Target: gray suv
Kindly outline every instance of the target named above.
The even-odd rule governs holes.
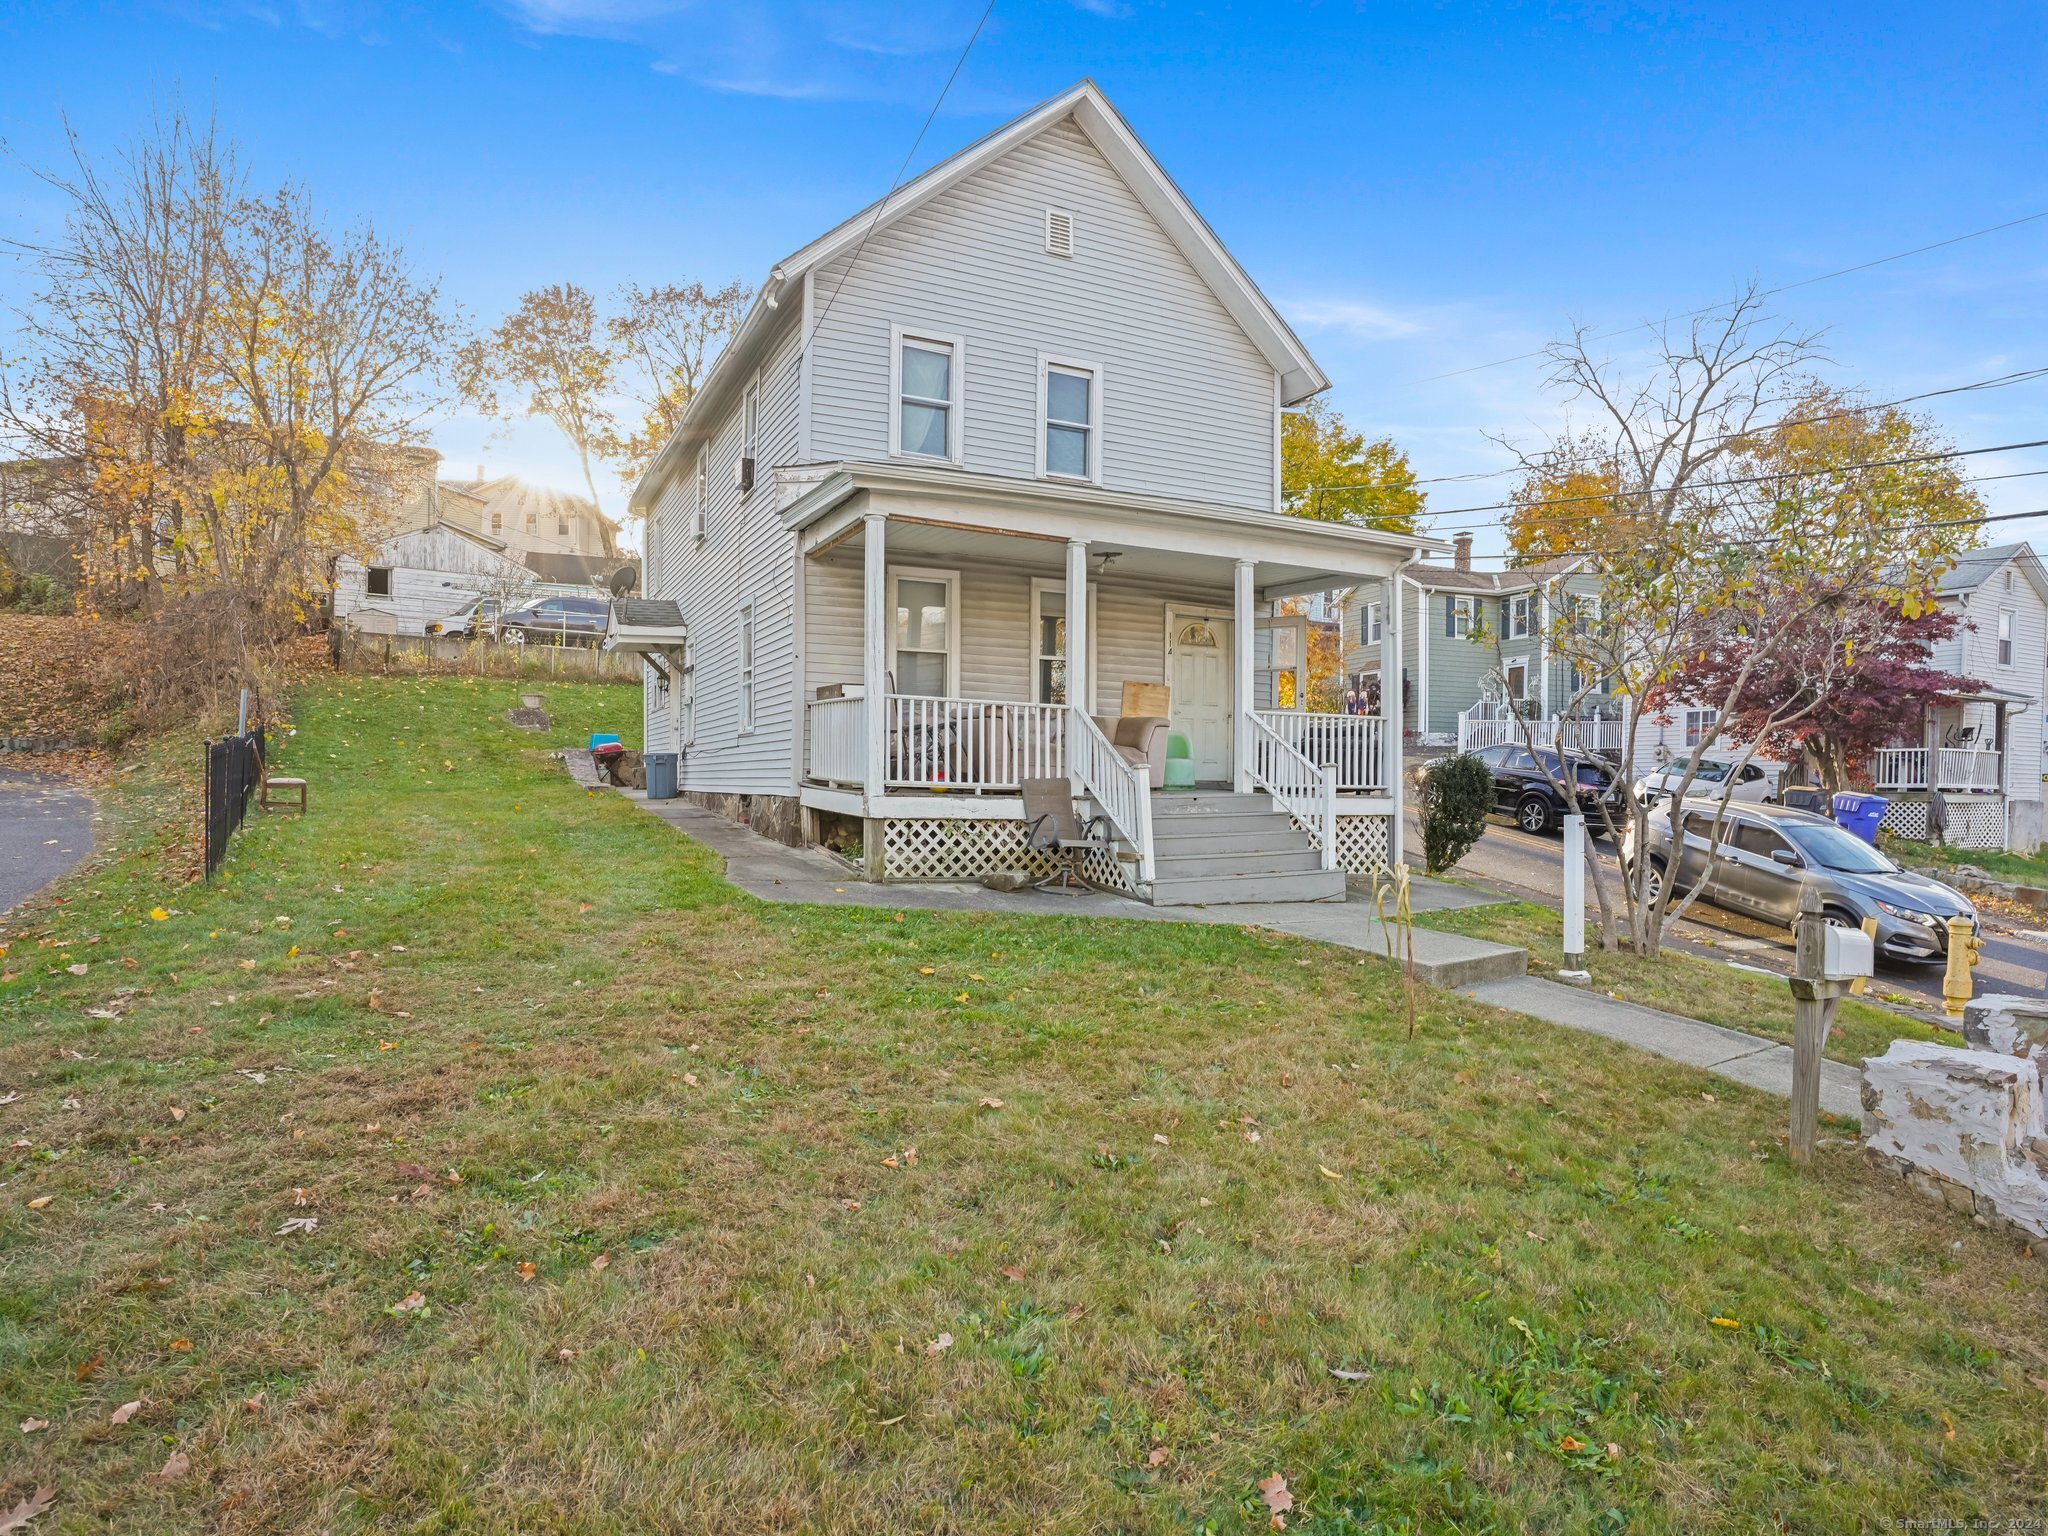
[[[1681,818],[1682,850],[1678,858],[1674,902],[1690,892],[1706,872],[1700,899],[1731,911],[1789,927],[1795,920],[1802,888],[1818,890],[1829,922],[1858,927],[1867,917],[1877,919],[1875,949],[1880,956],[1901,961],[1940,962],[1947,956],[1947,919],[1958,915],[1976,922],[1976,910],[1966,897],[1944,884],[1900,869],[1884,854],[1824,817],[1782,806],[1733,803],[1722,814],[1717,853],[1709,870],[1707,853],[1718,801],[1691,797],[1675,808]],[[1649,862],[1653,887],[1671,877],[1672,805],[1668,802],[1652,808],[1626,832],[1621,848],[1625,865],[1632,867],[1640,849]]]

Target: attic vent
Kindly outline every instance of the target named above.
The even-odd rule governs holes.
[[[1072,257],[1074,250],[1074,223],[1072,214],[1064,210],[1048,208],[1046,212],[1045,248],[1048,254],[1063,257]]]

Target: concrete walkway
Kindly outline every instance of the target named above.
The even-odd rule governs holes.
[[[865,881],[824,850],[789,848],[680,799],[649,802],[642,791],[625,790],[624,797],[723,856],[727,880],[762,900],[809,904],[1258,926],[1385,957],[1388,943],[1368,895],[1354,888],[1345,902],[1253,903],[1157,908],[1125,898],[1093,892],[994,892],[976,883],[876,883]],[[1504,1010],[1609,1038],[1786,1098],[1790,1096],[1791,1050],[1785,1045],[1526,974],[1526,950],[1419,927],[1412,932],[1418,979]],[[1411,904],[1416,913],[1491,904],[1506,898],[1411,873]],[[1830,1115],[1860,1117],[1860,1072],[1831,1060],[1824,1063],[1820,1107]]]

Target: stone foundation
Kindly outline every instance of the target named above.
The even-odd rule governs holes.
[[[2009,1228],[2035,1239],[2048,1239],[2048,1124],[2044,1124],[2040,1071],[2032,1058],[1900,1039],[1894,1041],[1884,1057],[1865,1060],[1862,1093],[1867,1153],[1877,1165],[1899,1174],[1908,1187],[1990,1228]]]
[[[701,792],[684,790],[679,797],[697,806],[741,825],[749,826],[757,834],[792,847],[803,847],[801,802],[795,796],[742,795]]]

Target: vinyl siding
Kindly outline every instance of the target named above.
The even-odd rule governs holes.
[[[1028,478],[1037,475],[1040,353],[1091,361],[1102,366],[1100,474],[1106,488],[1269,510],[1274,496],[1274,371],[1078,128],[1064,121],[907,217],[878,231],[856,264],[845,256],[813,277],[821,314],[812,363],[812,460],[882,460],[890,449],[891,325],[964,338],[962,460],[973,471]],[[1076,220],[1076,255],[1060,259],[1043,250],[1046,207],[1069,209]]]
[[[703,447],[709,496],[704,540],[691,536],[696,458],[684,462],[664,488],[650,516],[648,538],[656,553],[647,594],[677,600],[684,614],[694,669],[695,732],[678,771],[681,790],[714,793],[791,794],[796,781],[798,675],[795,536],[785,531],[774,509],[774,466],[795,462],[798,430],[800,316],[793,312],[772,344],[760,373],[760,433],[753,490],[743,495],[734,478],[742,447],[741,400],[737,399]],[[739,611],[751,601],[754,615],[754,729],[740,731]],[[661,690],[650,684],[642,695],[650,751],[672,746]]]
[[[1957,609],[1964,622],[1952,638],[1937,649],[1937,664],[1995,688],[2032,697],[2034,706],[2010,712],[2007,724],[2008,767],[2006,781],[2013,800],[2039,800],[2042,796],[2042,688],[2044,657],[2048,657],[2048,612],[2025,575],[2009,565],[2014,577],[2011,590],[2005,588],[2005,571],[1994,573],[1988,581],[1965,595]],[[1998,660],[1997,624],[2001,607],[2014,610],[2012,664],[2001,666]],[[1978,726],[1985,741],[1993,739],[1995,720],[1990,704],[1963,705],[1962,724]]]

